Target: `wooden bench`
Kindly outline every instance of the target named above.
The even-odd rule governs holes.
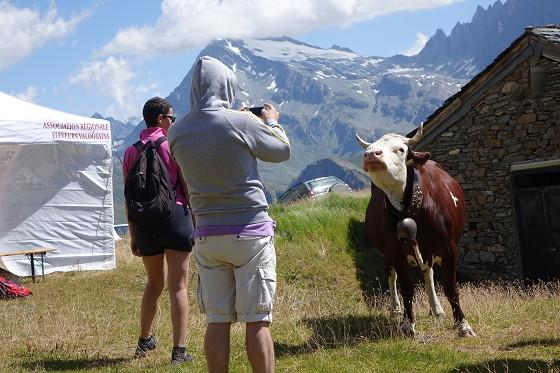
[[[32,281],[35,282],[35,262],[40,263],[41,265],[41,274],[44,281],[44,257],[47,252],[55,251],[57,249],[51,248],[40,247],[33,249],[26,250],[22,250],[6,253],[0,253],[0,257],[5,256],[25,255],[29,258],[31,267],[31,271]],[[33,254],[40,254],[40,260],[35,258]]]

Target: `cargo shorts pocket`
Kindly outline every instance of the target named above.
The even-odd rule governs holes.
[[[258,275],[260,282],[260,288],[256,313],[268,313],[272,311],[272,307],[274,300],[276,289],[276,272],[274,268],[258,268]]]
[[[203,296],[203,291],[200,276],[201,275],[197,274],[197,292],[196,290],[197,296],[197,301],[199,309],[201,313],[206,313],[204,301]]]

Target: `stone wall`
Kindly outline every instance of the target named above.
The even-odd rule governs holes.
[[[465,234],[459,247],[459,276],[464,279],[514,279],[522,276],[519,242],[515,212],[511,168],[511,164],[529,161],[542,161],[560,158],[560,64],[542,57],[536,64],[546,70],[544,90],[536,94],[531,84],[530,62],[526,61],[510,74],[492,87],[474,104],[469,112],[423,149],[432,152],[432,158],[458,180],[465,190],[466,210]]]

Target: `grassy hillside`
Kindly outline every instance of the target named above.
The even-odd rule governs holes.
[[[363,217],[368,198],[367,193],[347,196],[332,195],[320,200],[306,201],[289,206],[274,205],[270,212],[277,222],[278,290],[273,326],[278,372],[514,372],[545,371],[560,372],[560,282],[524,287],[519,284],[461,284],[462,301],[467,317],[479,337],[472,339],[457,339],[452,328],[451,309],[438,288],[446,314],[442,319],[429,318],[427,298],[419,290],[415,303],[418,337],[414,340],[402,338],[397,331],[398,322],[389,315],[382,259],[367,246],[363,236]],[[27,278],[22,281],[35,294],[27,300],[0,301],[0,371],[121,371],[125,372],[152,371],[165,372],[182,371],[168,364],[171,337],[168,300],[164,296],[153,328],[161,343],[151,356],[142,360],[131,359],[138,331],[139,306],[144,280],[141,261],[129,253],[127,239],[118,242],[116,271],[59,273],[48,275],[45,282],[32,283]],[[205,320],[196,307],[194,273],[189,288],[191,312],[188,328],[188,346],[195,356],[195,362],[186,366],[187,371],[206,372],[202,346]],[[231,372],[250,372],[243,346],[243,328],[237,324],[233,327]]]

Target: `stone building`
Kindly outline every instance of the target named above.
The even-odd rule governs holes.
[[[424,137],[414,149],[432,152],[432,158],[458,180],[465,190],[466,216],[465,234],[460,245],[459,276],[465,279],[547,279],[560,277],[560,25],[530,27],[489,65],[431,115],[425,123]]]

